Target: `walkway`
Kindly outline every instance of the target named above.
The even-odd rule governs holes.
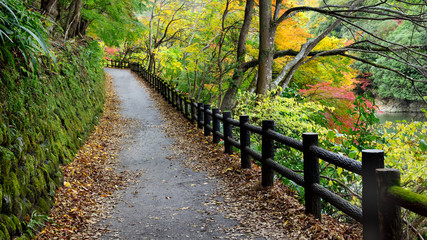
[[[119,192],[118,203],[110,218],[101,223],[111,230],[103,239],[204,239],[227,238],[225,232],[221,229],[233,227],[237,222],[227,219],[215,210],[215,206],[208,204],[216,186],[216,180],[209,177],[205,174],[196,172],[182,166],[183,159],[169,159],[173,153],[171,149],[174,139],[169,139],[160,127],[162,123],[160,115],[149,96],[148,92],[135,78],[129,70],[122,70],[106,68],[106,72],[114,78],[115,87],[122,102],[122,112],[123,116],[137,120],[140,124],[135,130],[131,139],[126,139],[125,147],[119,156],[123,169],[140,172],[137,178],[129,187]]]

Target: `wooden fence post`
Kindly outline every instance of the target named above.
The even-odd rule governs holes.
[[[402,233],[402,227],[401,208],[397,205],[392,203],[387,196],[387,192],[390,187],[395,186],[400,186],[400,172],[396,169],[385,168],[381,169],[376,169],[376,174],[378,185],[378,201],[379,215],[378,213],[379,220],[380,240],[399,240],[403,238]]]
[[[270,137],[266,133],[269,129],[274,130],[274,121],[272,120],[263,120],[262,123],[262,162],[261,160],[262,168],[262,186],[266,187],[269,186],[273,186],[274,182],[274,170],[266,164],[266,160],[270,158],[270,159],[274,159],[274,140]]]
[[[319,167],[319,161],[317,157],[310,151],[310,146],[318,146],[318,133],[303,133],[303,148],[304,170],[304,178],[305,200],[305,212],[308,214],[313,214],[315,218],[321,220],[321,214],[320,197],[315,194],[312,189],[312,184],[320,182]]]
[[[379,239],[379,230],[378,207],[377,201],[378,197],[376,171],[377,168],[384,168],[384,152],[381,150],[370,149],[368,150],[362,150],[362,209],[363,215],[362,219],[363,229],[363,240],[374,240]]]
[[[249,123],[249,116],[245,115],[241,116],[239,116],[240,128],[240,134],[241,154],[241,167],[244,168],[251,168],[251,158],[247,150],[250,146],[250,132],[245,126],[246,123]]]
[[[184,112],[185,118],[189,119],[189,114],[188,103],[188,99],[186,98],[184,98]]]
[[[228,139],[231,138],[232,138],[232,125],[226,120],[231,118],[231,112],[227,111],[228,112],[223,112],[223,126],[224,144],[224,152],[231,155],[232,153],[233,155],[233,144],[232,146]]]
[[[204,106],[204,136],[209,136],[210,134],[210,129],[207,127],[210,126],[210,115],[208,114],[208,110],[210,110],[210,105],[206,104]]]
[[[179,92],[176,91],[176,89],[174,90],[176,94],[176,105],[175,106],[178,111],[180,110],[180,96]]]
[[[191,114],[190,112],[191,116],[190,119],[193,124],[196,123],[196,119],[197,121],[195,114],[196,116],[196,110],[194,106],[194,99],[190,98],[190,110]]]
[[[216,114],[219,114],[219,109],[217,108],[213,108],[212,111],[212,119],[213,137],[213,143],[218,143],[220,142],[220,138],[217,133],[218,132],[220,131],[220,121],[216,116]]]
[[[171,91],[170,90],[170,86],[169,83],[166,87],[167,102],[168,101],[170,103],[172,103]]]
[[[202,110],[203,106],[203,103],[197,103],[197,125],[199,129],[202,129],[203,127],[203,114]]]
[[[182,112],[183,107],[182,109],[182,103],[183,99],[182,95],[178,92],[177,94],[178,98],[178,102],[177,109]]]
[[[175,107],[177,106],[177,94],[173,87],[174,86],[171,86],[172,98],[172,106]]]
[[[157,92],[159,92],[158,87],[158,77],[156,76],[154,76],[153,79],[154,90]]]
[[[159,89],[157,87],[157,76],[153,76],[153,87],[156,92],[159,92]]]

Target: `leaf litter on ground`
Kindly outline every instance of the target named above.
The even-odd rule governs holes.
[[[126,172],[117,172],[117,156],[123,144],[121,142],[126,136],[130,134],[130,126],[135,125],[134,121],[125,118],[120,115],[120,101],[114,89],[111,76],[107,75],[105,84],[106,94],[103,115],[89,138],[70,164],[62,167],[64,178],[64,186],[58,189],[55,196],[55,203],[49,215],[50,221],[46,223],[45,227],[38,235],[35,239],[96,239],[107,230],[95,224],[105,218],[114,205],[113,193],[122,188],[131,180],[132,173]]]

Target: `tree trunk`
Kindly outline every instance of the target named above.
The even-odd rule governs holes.
[[[275,32],[276,27],[272,25],[272,4],[271,0],[260,0],[259,6],[260,28],[260,36],[259,59],[258,80],[256,90],[256,94],[266,94],[272,79],[272,75],[273,57],[274,53],[273,51]]]
[[[79,33],[79,26],[81,22],[81,20],[82,0],[73,0],[73,1],[70,5],[66,23],[64,28],[65,32],[65,37],[66,39],[76,37]]]
[[[44,14],[51,17],[52,19],[56,20],[59,15],[58,8],[58,0],[41,0],[41,3],[40,8]]]
[[[221,22],[222,31],[221,31],[218,43],[218,48],[217,65],[219,73],[218,80],[218,91],[219,95],[218,100],[219,105],[221,105],[221,98],[223,77],[224,73],[222,63],[222,50],[224,42],[225,36],[225,21],[229,12],[229,6],[230,2],[231,1],[227,0],[225,9],[224,10],[222,17],[222,24]]]
[[[77,34],[80,35],[85,35],[86,33],[86,31],[89,26],[92,22],[92,20],[90,21],[87,20],[82,18],[79,27]]]
[[[254,5],[254,0],[246,0],[245,12],[244,21],[240,32],[237,51],[237,56],[238,66],[233,75],[232,81],[230,86],[227,90],[222,101],[221,110],[229,110],[233,107],[234,103],[234,99],[238,89],[241,83],[245,69],[243,67],[246,51],[246,43],[249,31]]]
[[[155,54],[152,52],[150,52],[149,55],[149,62],[148,71],[154,73],[155,69]]]

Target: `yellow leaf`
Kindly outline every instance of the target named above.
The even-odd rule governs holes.
[[[339,176],[340,176],[343,170],[342,168],[338,167],[337,172]]]

